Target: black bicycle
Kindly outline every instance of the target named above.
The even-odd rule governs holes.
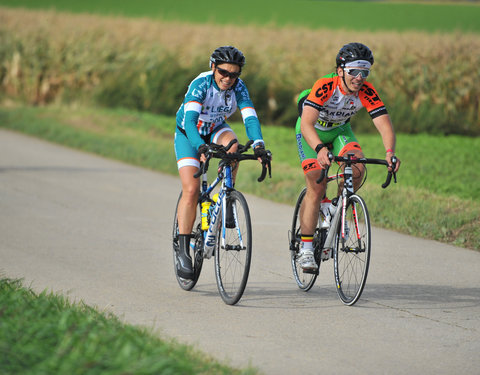
[[[361,295],[365,285],[369,268],[371,248],[371,226],[367,206],[363,198],[353,191],[353,167],[357,164],[376,164],[388,166],[387,161],[383,159],[357,158],[352,154],[345,156],[334,156],[329,152],[329,160],[344,164],[344,171],[328,177],[328,170],[323,170],[321,177],[317,180],[318,184],[326,177],[327,183],[337,180],[343,180],[343,188],[340,196],[332,200],[332,206],[328,213],[320,209],[318,225],[315,230],[313,241],[314,257],[318,267],[316,271],[304,271],[298,262],[301,240],[300,214],[306,191],[306,187],[302,190],[297,200],[294,212],[291,230],[289,232],[289,241],[293,274],[299,288],[305,291],[310,290],[314,284],[319,273],[321,263],[331,257],[333,251],[334,267],[334,274],[337,293],[342,302],[347,305],[352,305],[357,302]],[[385,188],[391,183],[392,175],[396,184],[396,172],[389,171],[385,183],[381,186]],[[392,157],[393,171],[396,166],[397,159]]]
[[[181,193],[178,200],[174,218],[173,233],[173,249],[174,267],[177,280],[181,288],[188,291],[192,289],[196,284],[200,275],[204,259],[215,256],[215,273],[218,290],[224,302],[230,305],[236,304],[242,296],[247,283],[250,268],[252,249],[252,232],[250,215],[248,205],[244,195],[233,187],[232,170],[239,162],[245,160],[258,160],[254,154],[244,154],[250,148],[252,140],[245,145],[240,145],[235,153],[228,152],[232,145],[238,141],[233,140],[228,146],[223,146],[211,143],[206,154],[206,163],[201,163],[200,170],[194,177],[202,177],[198,203],[199,213],[193,228],[191,243],[194,277],[190,281],[178,276],[176,264],[177,260],[176,253],[179,249],[177,211]],[[207,174],[211,157],[220,159],[217,176],[213,182],[208,185]],[[271,178],[271,154],[267,150],[267,157],[262,164],[262,171],[258,181],[263,181],[266,176],[267,170]],[[212,194],[218,183],[222,186],[217,194]]]

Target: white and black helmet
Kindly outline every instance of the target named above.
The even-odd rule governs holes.
[[[374,62],[374,58],[372,53],[370,49],[365,45],[361,43],[350,43],[343,46],[339,51],[336,57],[336,67],[345,67],[345,64],[355,61],[361,60],[368,61],[372,66]]]
[[[212,54],[210,58],[210,64],[214,64],[216,65],[224,63],[236,64],[241,68],[245,65],[245,58],[242,52],[236,48],[232,46],[223,46],[216,49]]]

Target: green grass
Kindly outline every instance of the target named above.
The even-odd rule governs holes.
[[[195,0],[172,1],[168,0],[143,0],[120,2],[113,0],[84,0],[80,1],[60,0],[0,0],[0,5],[14,7],[25,7],[33,9],[53,9],[72,12],[83,12],[134,17],[146,17],[165,20],[177,20],[198,23],[249,25],[300,26],[315,29],[336,29],[369,31],[388,30],[398,31],[417,30],[432,32],[480,32],[480,6],[471,2],[453,3],[427,3],[376,1],[264,0],[245,0],[240,3],[226,3],[220,0],[212,0],[207,3]]]
[[[480,149],[480,138],[453,136],[448,137],[399,134],[397,145],[397,151],[402,164],[397,183],[386,189],[379,187],[385,178],[385,170],[378,166],[369,166],[367,182],[360,192],[367,202],[372,220],[375,225],[417,236],[480,250],[480,160],[472,158],[472,150]],[[166,173],[177,175],[173,149],[174,118],[120,109],[116,110],[85,108],[13,106],[9,108],[0,108],[0,126],[34,135],[44,139]],[[274,156],[272,179],[267,179],[262,184],[255,181],[260,172],[258,163],[243,162],[236,185],[239,190],[275,201],[293,205],[297,195],[304,184],[303,174],[299,166],[293,128],[263,126],[263,135]],[[367,156],[381,158],[385,153],[378,134],[356,134]],[[243,125],[239,123],[231,123],[241,142],[247,141]]]
[[[146,329],[125,324],[112,314],[99,311],[82,303],[71,304],[65,297],[44,291],[38,294],[31,289],[23,287],[22,281],[0,278],[0,371],[1,375],[26,374],[89,374],[94,375],[125,374],[153,374],[256,374],[257,370],[249,369],[239,370],[217,362],[207,355],[172,340],[163,340]]]

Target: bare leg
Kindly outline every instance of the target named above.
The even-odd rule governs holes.
[[[309,234],[313,235],[317,224],[319,212],[320,203],[325,194],[326,188],[326,179],[319,184],[315,181],[320,177],[321,171],[319,170],[314,170],[305,175],[307,190],[304,199],[304,203],[301,207],[300,218],[301,232],[304,234]]]
[[[182,185],[182,196],[179,202],[177,212],[179,230],[179,234],[191,234],[196,215],[196,212],[199,194],[200,182],[198,178],[194,178],[193,176],[198,170],[198,168],[191,166],[185,166],[180,169],[179,173]]]
[[[220,145],[227,146],[230,142],[230,141],[237,138],[234,132],[232,131],[225,131],[219,135],[217,140],[215,140],[217,144],[222,144]],[[234,183],[235,181],[236,175],[238,171],[238,164],[234,166],[232,164],[232,177]],[[236,143],[230,148],[229,152],[232,153],[236,152],[238,149],[238,143]]]
[[[353,173],[353,177],[354,191],[358,190],[363,180],[365,171],[365,167],[364,164],[359,163],[352,167]],[[354,155],[358,158],[363,158],[364,156],[363,152],[360,150],[354,149],[356,150],[349,150],[348,153],[354,153]],[[342,180],[338,188],[338,196],[340,196],[343,188],[343,180]],[[342,171],[344,168],[344,166],[342,166]]]

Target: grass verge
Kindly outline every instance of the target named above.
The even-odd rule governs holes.
[[[426,135],[405,135],[399,134],[397,151],[402,163],[397,183],[384,190],[380,186],[385,177],[385,171],[380,167],[371,166],[368,170],[368,179],[360,194],[366,199],[372,221],[374,225],[425,238],[473,249],[480,250],[480,187],[476,182],[480,180],[480,160],[471,160],[471,150],[480,148],[480,138],[462,137],[437,137]],[[47,140],[162,172],[177,175],[173,149],[174,118],[120,109],[114,110],[87,108],[11,106],[0,108],[0,126],[30,134]],[[236,187],[243,192],[254,194],[270,200],[293,205],[298,194],[304,184],[303,175],[299,166],[293,128],[284,128],[264,126],[263,135],[274,156],[272,179],[259,184],[256,179],[261,171],[257,163],[243,163],[240,172]],[[383,148],[378,134],[357,134],[367,157],[383,157]],[[242,123],[231,123],[241,142],[246,140]]]
[[[0,283],[0,359],[0,373],[4,375],[17,374],[102,374],[145,374],[257,374],[256,370],[250,369],[239,370],[218,362],[191,347],[172,341],[163,340],[144,329],[125,324],[112,314],[101,312],[82,303],[71,304],[65,297],[44,291],[38,294],[29,288],[23,288],[21,281],[1,278]]]

